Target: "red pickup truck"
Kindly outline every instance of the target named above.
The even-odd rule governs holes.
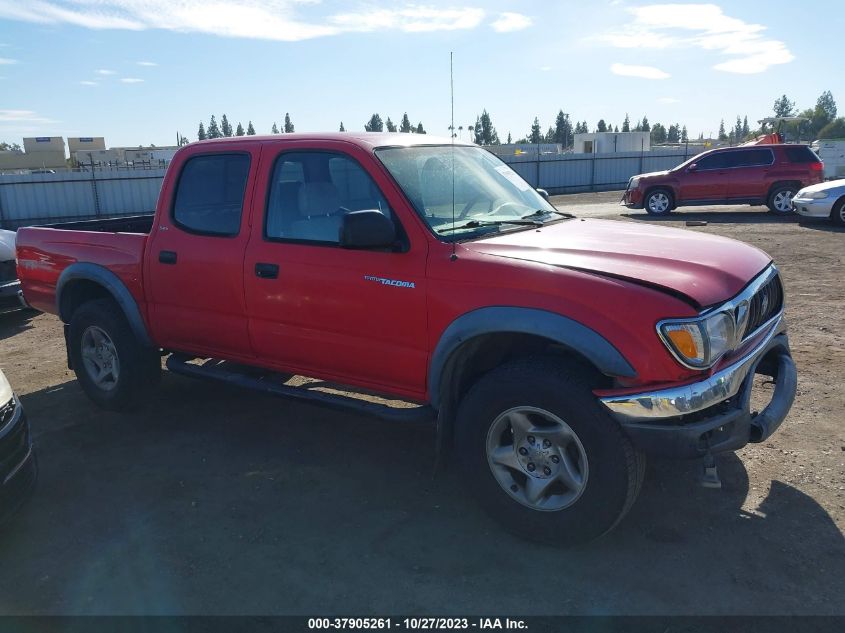
[[[118,410],[138,401],[160,376],[162,355],[169,370],[377,415],[397,422],[427,420],[436,424],[439,451],[459,463],[473,497],[510,529],[536,539],[577,542],[608,532],[630,508],[642,483],[646,455],[705,459],[767,438],[785,418],[795,396],[796,374],[785,333],[783,293],[779,274],[767,254],[743,243],[704,234],[635,223],[581,219],[560,212],[505,164],[480,147],[419,135],[346,133],[236,138],[195,143],[178,151],[168,171],[154,216],[19,229],[17,240],[19,275],[27,303],[64,321],[69,363],[86,393],[101,406]],[[752,413],[749,402],[755,374],[774,377],[773,399],[762,411]]]

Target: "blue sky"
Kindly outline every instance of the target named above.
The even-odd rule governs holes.
[[[627,111],[633,121],[646,114],[651,122],[686,124],[691,135],[716,133],[721,117],[730,126],[738,113],[753,121],[770,114],[774,99],[785,92],[802,108],[812,107],[821,91],[831,90],[845,114],[845,76],[834,42],[845,29],[845,11],[840,0],[816,0],[811,13],[791,0],[660,4],[625,0],[563,1],[367,0],[0,0],[0,140],[15,142],[30,135],[105,136],[108,145],[174,144],[177,130],[194,140],[199,122],[226,113],[232,123],[252,121],[259,133],[265,133],[289,111],[298,131],[336,131],[341,119],[348,130],[361,130],[373,111],[398,122],[405,111],[432,133],[446,135],[449,122],[449,51],[455,54],[456,126],[471,124],[484,107],[490,112],[501,138],[526,135],[535,115],[546,129],[560,108],[593,127],[599,118],[620,126]]]

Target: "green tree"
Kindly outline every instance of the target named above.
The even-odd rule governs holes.
[[[529,142],[533,144],[539,144],[542,140],[542,134],[539,119],[535,117],[529,136]]]
[[[237,136],[244,136],[245,132],[243,127],[240,122],[238,122],[235,134]]]
[[[10,151],[21,152],[21,146],[16,143],[0,142],[0,151]]]
[[[498,145],[500,142],[495,128],[492,122],[491,117],[485,108],[481,115],[477,117],[475,125],[472,126],[475,135],[474,142],[480,145]]]
[[[382,132],[384,127],[382,119],[378,113],[374,113],[371,117],[369,121],[365,125],[365,130],[369,132]]]
[[[670,143],[678,143],[680,140],[680,130],[678,124],[671,124],[667,132],[667,141]]]
[[[836,118],[837,114],[837,107],[834,99],[830,91],[826,91],[819,96],[815,107],[812,112],[811,119],[811,127],[813,132],[817,133]]]
[[[246,135],[256,135],[256,132],[254,128],[253,123],[249,120]]]
[[[284,122],[284,133],[291,133],[295,132],[295,127],[291,120],[289,113],[286,112]]]
[[[746,114],[743,121],[742,130],[742,137],[743,139],[747,138],[750,134],[750,130],[747,116]]]
[[[207,138],[207,137],[205,129],[203,122],[201,122],[200,121],[198,130],[197,139],[199,141],[208,139]]]
[[[604,119],[600,119],[597,124],[596,130],[600,133],[608,131],[606,121],[605,123]]]
[[[344,125],[342,121],[341,120],[339,128],[339,132],[344,132],[346,131]]]
[[[274,122],[271,129],[271,133],[274,134],[279,134],[279,129],[276,123],[277,122]]]
[[[512,144],[512,137],[510,131],[508,134],[507,140],[507,144]]]
[[[641,127],[642,131],[650,132],[651,128],[650,124],[647,117],[647,116],[644,115],[641,123]]]
[[[784,117],[793,116],[795,113],[795,102],[788,99],[787,95],[783,94],[780,98],[776,99],[773,106],[774,116],[777,117]]]
[[[662,144],[666,142],[667,138],[667,132],[665,127],[660,123],[655,123],[651,129],[651,137],[652,143],[657,144]]]
[[[739,115],[737,115],[735,124],[733,132],[734,137],[737,142],[744,138],[742,131],[743,130],[742,121]]]
[[[232,127],[227,118],[226,114],[223,114],[221,121],[221,129],[223,137],[229,137],[233,136],[233,131]]]
[[[223,136],[219,127],[218,126],[216,119],[214,115],[212,115],[207,129],[207,138],[212,139],[220,138]]]
[[[573,130],[569,115],[561,110],[560,109],[556,117],[552,142],[563,145],[565,147],[569,145],[572,140]]]
[[[719,140],[722,141],[728,140],[728,136],[725,130],[724,120],[723,118],[720,122],[718,137]]]
[[[685,124],[682,128],[681,133],[680,140],[682,143],[686,143],[689,141],[688,132],[686,125]]]
[[[841,117],[833,120],[821,129],[818,134],[818,139],[845,139],[845,117]]]
[[[626,113],[623,123],[622,128],[622,132],[630,132],[630,121],[628,113]]]
[[[620,131],[618,125],[614,127],[614,133],[619,133]]]
[[[392,121],[389,116],[388,117],[385,123],[388,132],[397,132],[397,127]]]
[[[405,112],[400,123],[399,131],[403,133],[409,133],[413,132],[411,123],[408,117],[407,112]]]
[[[415,133],[420,134],[426,134],[426,132],[421,122],[418,122],[417,127],[416,125]]]

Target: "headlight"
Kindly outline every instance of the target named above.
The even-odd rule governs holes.
[[[824,199],[828,197],[828,192],[824,191],[818,191],[816,192],[804,193],[801,197],[809,199]]]
[[[631,189],[637,188],[638,185],[640,180],[639,176],[634,176],[636,177],[632,177],[629,186],[630,190]]]
[[[0,407],[4,406],[12,399],[13,395],[12,390],[8,382],[2,372],[0,370]]]
[[[659,326],[659,332],[665,344],[683,364],[696,368],[708,368],[717,362],[722,356],[733,348],[735,339],[736,327],[733,317],[728,312],[720,312],[695,320],[664,321]]]

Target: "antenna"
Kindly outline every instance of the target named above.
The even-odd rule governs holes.
[[[455,169],[454,146],[454,140],[455,136],[454,129],[454,92],[453,69],[453,52],[450,52],[450,91],[451,113],[450,133],[451,151],[452,192],[452,233],[454,237],[455,221]],[[451,262],[457,260],[456,247],[456,243],[453,236],[452,243],[452,252],[450,258]]]

